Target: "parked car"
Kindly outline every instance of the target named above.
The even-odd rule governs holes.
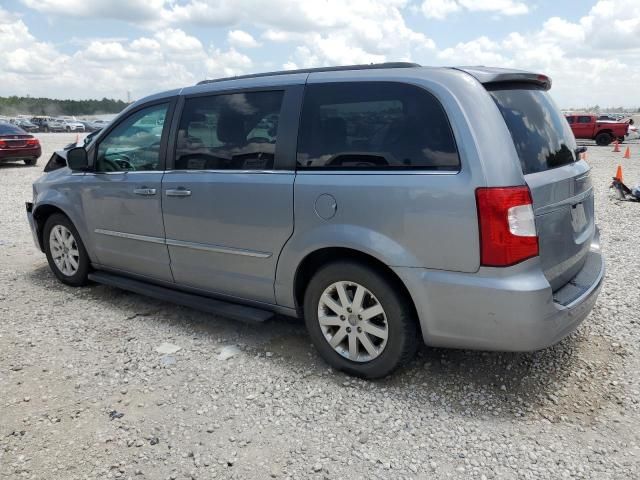
[[[85,132],[85,127],[83,123],[79,121],[75,120],[67,119],[56,119],[63,127],[65,132]]]
[[[101,128],[94,125],[94,123],[90,121],[80,120],[82,121],[78,121],[84,126],[85,132],[94,132],[100,130]]]
[[[597,120],[600,121],[610,121],[617,122],[623,118],[624,117],[620,115],[608,114],[601,114],[597,116]]]
[[[246,321],[264,322],[275,312],[304,319],[314,346],[331,366],[368,379],[386,375],[412,358],[420,338],[430,346],[517,351],[537,350],[555,343],[573,331],[590,312],[599,293],[605,269],[594,218],[594,197],[589,165],[581,159],[571,129],[549,96],[550,80],[541,74],[495,68],[428,68],[402,63],[313,69],[224,79],[157,94],[132,104],[87,146],[58,152],[33,186],[34,199],[27,204],[27,216],[37,243],[59,281],[77,287],[95,281]]]
[[[37,132],[39,129],[39,127],[27,119],[23,118],[14,118],[16,119],[12,119],[11,123],[18,126],[24,130],[28,132]]]
[[[591,114],[576,114],[574,115],[566,115],[567,120],[575,137],[581,139],[590,139],[595,140],[597,145],[604,146],[608,145],[615,140],[624,141],[626,135],[629,127],[629,122],[621,122],[601,121],[597,120],[596,116]]]
[[[21,160],[27,165],[35,165],[38,159],[41,155],[41,147],[38,139],[18,126],[8,123],[0,122],[0,162]]]
[[[44,116],[37,116],[30,119],[30,121],[39,127],[39,131],[44,132],[61,132],[66,130],[63,124],[52,117]]]
[[[111,122],[107,120],[97,119],[89,122],[92,126],[92,127],[97,129],[101,129],[107,126],[107,125]]]
[[[82,141],[82,146],[87,146],[100,132],[100,130],[96,130],[86,135]],[[68,150],[77,146],[78,146],[78,142],[73,142],[68,144],[62,149],[67,150]]]

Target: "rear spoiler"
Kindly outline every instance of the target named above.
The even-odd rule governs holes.
[[[468,67],[452,67],[455,69],[466,73],[472,76],[477,80],[484,85],[493,85],[501,83],[525,83],[537,85],[545,90],[550,90],[552,83],[551,79],[547,75],[531,72],[512,69],[507,69],[491,67],[477,66],[470,66]]]

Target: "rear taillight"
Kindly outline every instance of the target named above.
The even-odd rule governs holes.
[[[2,148],[6,148],[7,144],[4,140],[0,140],[0,149]]]
[[[478,188],[476,192],[481,250],[481,266],[502,267],[516,264],[539,254],[538,240],[530,190],[525,186],[512,187]]]
[[[27,139],[26,142],[26,146],[34,147],[39,146],[39,140],[34,138],[32,139]]]

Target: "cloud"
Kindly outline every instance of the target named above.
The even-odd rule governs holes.
[[[484,0],[480,1],[476,0],[424,0],[421,6],[421,10],[425,17],[440,20],[444,19],[451,14],[465,10],[472,12],[487,12],[496,14],[509,16],[526,14],[530,11],[526,3],[514,0]]]
[[[252,48],[259,47],[260,43],[257,42],[252,35],[244,31],[240,30],[229,30],[227,38],[228,42],[232,45],[239,48]]]
[[[71,98],[125,97],[128,90],[138,97],[158,91],[190,85],[205,78],[243,73],[254,65],[251,59],[232,48],[227,50],[211,46],[205,47],[200,40],[177,28],[160,29],[150,37],[144,36],[130,40],[92,40],[71,54],[66,54],[50,43],[37,40],[22,20],[0,9],[0,44],[4,46],[0,51],[0,95],[24,95]]]
[[[467,42],[462,42],[438,52],[437,57],[441,62],[449,64],[479,64],[526,69],[542,72],[551,76],[554,84],[552,93],[566,107],[598,104],[612,106],[640,104],[638,89],[640,80],[640,3],[627,0],[616,0],[614,9],[610,0],[601,0],[594,5],[587,15],[572,23],[556,16],[546,20],[538,31],[526,33],[513,32],[500,39],[493,39],[483,36]]]
[[[292,0],[186,0],[179,3],[173,0],[96,0],[89,2],[79,0],[21,0],[28,7],[46,14],[118,19],[155,31],[192,25],[229,28],[227,40],[230,45],[238,50],[260,46],[253,36],[237,27],[246,25],[262,32],[261,38],[267,41],[297,43],[290,61],[298,62],[306,48],[310,53],[310,57],[304,60],[304,64],[325,65],[340,63],[349,60],[356,62],[383,61],[389,59],[410,59],[418,50],[435,48],[434,42],[423,33],[412,30],[406,23],[402,13],[410,0],[328,0],[303,2]]]

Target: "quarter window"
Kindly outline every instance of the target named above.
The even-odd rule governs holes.
[[[421,88],[406,84],[386,82],[356,82],[350,83],[309,84],[306,89],[299,136],[297,162],[298,169],[345,169],[388,170],[417,169],[458,171],[460,165],[459,158],[452,132],[444,110],[436,98]]]
[[[160,162],[160,148],[165,121],[168,108],[168,104],[161,104],[145,108],[129,116],[113,129],[100,143],[98,147],[95,171],[100,172],[127,171],[152,171],[161,169]]]
[[[278,124],[283,96],[283,91],[265,91],[216,95],[190,98],[186,100],[179,126],[176,143],[175,170],[265,170],[274,168]]]

